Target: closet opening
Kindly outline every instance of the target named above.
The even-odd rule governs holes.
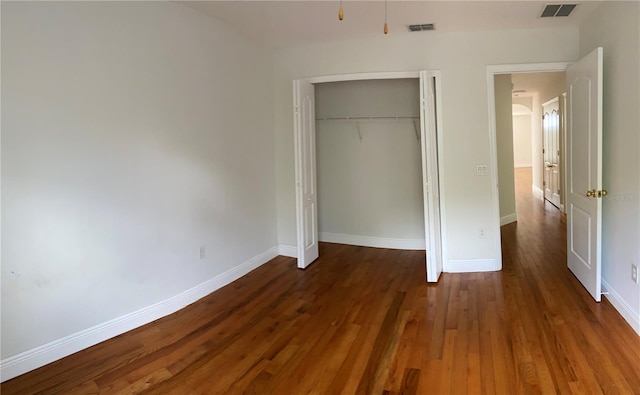
[[[424,201],[422,183],[420,133],[420,93],[419,78],[406,79],[389,79],[331,82],[315,84],[315,109],[318,234],[318,241],[373,247],[418,250],[425,249]]]
[[[318,241],[386,248],[425,250],[427,281],[436,282],[443,269],[444,222],[440,215],[442,202],[439,185],[442,134],[440,108],[440,72],[416,72],[380,73],[314,78],[294,81],[294,105],[297,249],[298,267],[304,269],[319,256]]]

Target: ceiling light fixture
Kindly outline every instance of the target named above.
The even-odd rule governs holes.
[[[342,21],[344,17],[344,13],[342,5],[342,0],[340,0],[340,5],[338,14],[338,18],[341,22]]]
[[[385,3],[385,17],[384,28],[383,30],[385,35],[388,34],[387,16],[387,0],[385,0],[384,5]]]

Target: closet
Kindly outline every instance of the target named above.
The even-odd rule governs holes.
[[[318,240],[323,241],[384,248],[415,249],[425,249],[424,203],[422,181],[420,135],[420,93],[419,78],[407,79],[390,79],[332,82],[315,85],[316,164],[318,199]]]
[[[297,256],[298,268],[304,269],[319,257],[318,240],[382,247],[410,249],[426,249],[425,259],[427,280],[436,283],[446,260],[445,224],[440,215],[442,203],[439,186],[442,132],[441,121],[440,74],[437,70],[413,72],[388,72],[320,77],[293,80],[293,95]]]

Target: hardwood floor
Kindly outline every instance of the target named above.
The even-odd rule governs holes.
[[[640,394],[640,339],[606,300],[597,305],[565,267],[565,218],[556,208],[530,196],[530,173],[517,169],[518,222],[502,227],[504,271],[491,273],[443,274],[437,286],[425,283],[424,252],[379,249],[322,243],[320,259],[305,271],[297,270],[293,258],[279,257],[219,291],[174,314],[2,384],[0,388],[3,395],[20,393],[71,394],[113,393],[178,394],[301,394],[305,393],[332,394]]]

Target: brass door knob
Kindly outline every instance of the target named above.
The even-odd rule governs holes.
[[[585,192],[585,196],[588,197],[595,197],[596,195],[596,190],[594,189],[590,190],[589,190]]]

